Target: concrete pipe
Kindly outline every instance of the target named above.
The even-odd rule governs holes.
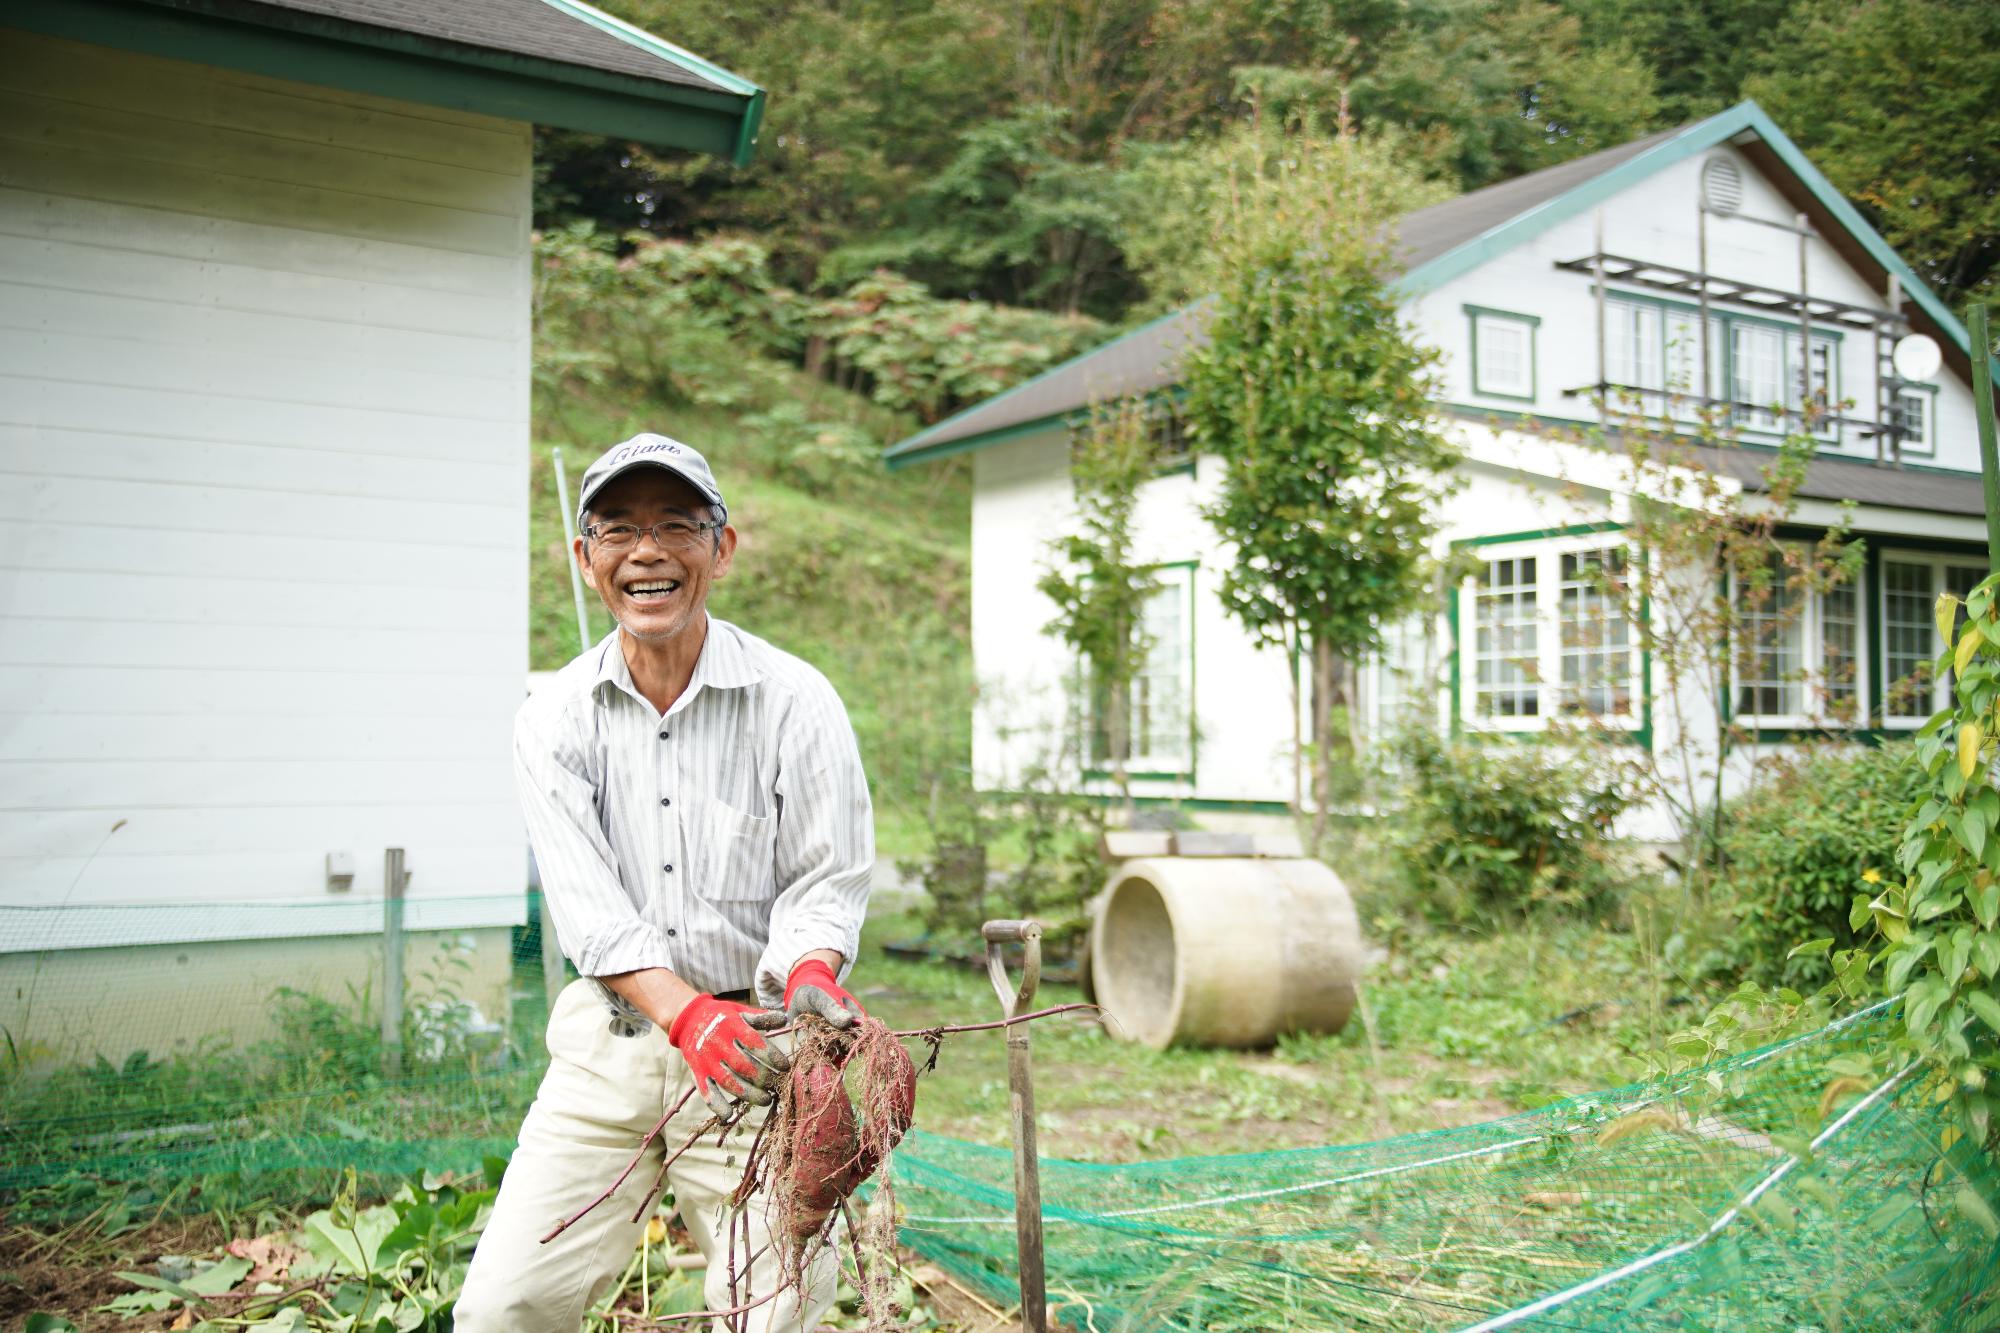
[[[1159,858],[1129,860],[1117,870],[1101,900],[1091,935],[1091,975],[1097,998],[1113,1021],[1106,1025],[1115,1034],[1159,1049],[1175,1043],[1225,1047],[1264,1047],[1285,1031],[1338,1032],[1350,1017],[1361,964],[1361,942],[1355,908],[1340,878],[1322,862],[1300,858]]]

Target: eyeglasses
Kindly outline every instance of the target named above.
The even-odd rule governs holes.
[[[587,526],[582,530],[585,537],[600,544],[605,550],[615,552],[636,548],[643,534],[650,532],[657,546],[666,551],[688,551],[701,544],[706,535],[725,526],[722,520],[699,522],[688,520],[667,520],[646,528],[627,523],[600,523]]]

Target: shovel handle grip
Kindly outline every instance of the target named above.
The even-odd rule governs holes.
[[[1029,919],[987,921],[982,928],[982,935],[987,944],[987,972],[1002,1006],[1004,1019],[1027,1011],[1039,983],[1041,966],[1040,945],[1043,929],[1039,921]],[[1011,985],[1003,955],[1003,945],[1017,942],[1024,946],[1022,978],[1018,988]]]

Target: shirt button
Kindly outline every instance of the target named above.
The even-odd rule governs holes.
[[[670,806],[671,802],[670,798],[662,797],[661,802],[662,806]]]
[[[674,869],[673,865],[671,863],[664,865],[663,870],[667,873],[672,873]]]
[[[673,937],[677,936],[677,929],[670,927],[666,931],[666,935],[669,937]]]
[[[669,738],[669,732],[664,730],[659,733],[659,739],[666,740]]]

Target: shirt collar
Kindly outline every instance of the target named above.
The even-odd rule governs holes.
[[[758,682],[762,677],[735,626],[710,616],[707,623],[707,634],[688,687],[673,707],[678,710],[705,688],[745,688]],[[637,699],[642,699],[633,682],[622,650],[621,631],[616,626],[598,648],[599,658],[591,689],[594,694],[607,684]]]

